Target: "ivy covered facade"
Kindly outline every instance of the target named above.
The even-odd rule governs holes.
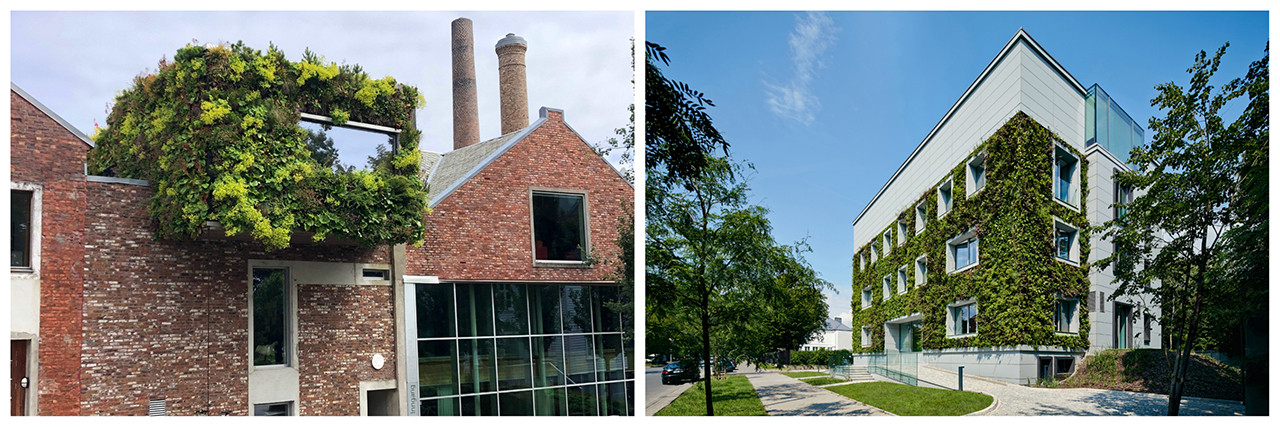
[[[1144,301],[1112,298],[1109,272],[1093,270],[1092,261],[1108,255],[1112,244],[1091,234],[1089,228],[1122,213],[1113,203],[1132,196],[1112,183],[1113,172],[1129,167],[1107,150],[1141,143],[1141,129],[1130,120],[1109,120],[1112,110],[1124,114],[1098,86],[1085,89],[1026,33],[1020,29],[854,222],[857,250],[852,258],[854,352],[866,354],[910,354],[911,364],[953,370],[964,365],[967,373],[1018,383],[1067,374],[1087,351],[1105,348],[1159,347],[1158,326],[1134,314]],[[1126,134],[1123,143],[1104,144],[1108,135]],[[1098,104],[1108,108],[1099,115]]]

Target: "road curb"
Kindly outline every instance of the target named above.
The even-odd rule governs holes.
[[[999,400],[996,396],[986,393],[975,391],[973,392],[989,396],[993,399],[991,404],[987,407],[981,410],[970,413],[962,416],[980,416],[985,415],[992,412],[998,408],[999,404]]]

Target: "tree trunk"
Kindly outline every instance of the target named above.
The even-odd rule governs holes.
[[[709,304],[708,292],[703,291],[702,330],[703,354],[702,354],[705,388],[706,411],[707,416],[714,416],[712,388],[711,364],[710,359],[710,342],[709,331],[710,327]]]
[[[1191,353],[1199,321],[1202,304],[1204,274],[1202,270],[1200,281],[1195,290],[1195,297],[1193,310],[1188,318],[1187,333],[1183,339],[1182,350],[1178,356],[1169,397],[1168,410],[1168,416],[1179,416],[1180,402],[1183,394],[1188,368],[1191,363]]]

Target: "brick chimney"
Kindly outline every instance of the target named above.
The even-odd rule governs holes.
[[[501,112],[501,134],[507,134],[524,128],[529,125],[525,65],[525,53],[527,49],[527,42],[522,38],[510,33],[496,44],[495,49],[499,59],[500,96]]]
[[[454,149],[456,150],[479,142],[478,110],[477,103],[475,69],[474,62],[472,21],[467,18],[458,18],[452,22],[452,54]]]

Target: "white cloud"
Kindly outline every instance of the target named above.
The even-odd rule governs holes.
[[[796,15],[796,28],[789,36],[789,43],[794,70],[794,74],[788,82],[781,84],[763,82],[767,89],[767,103],[771,111],[781,117],[807,126],[814,120],[814,116],[821,108],[818,97],[811,92],[810,85],[817,74],[817,70],[826,65],[822,59],[826,50],[836,42],[835,34],[841,31],[825,12],[809,12],[804,15]]]

